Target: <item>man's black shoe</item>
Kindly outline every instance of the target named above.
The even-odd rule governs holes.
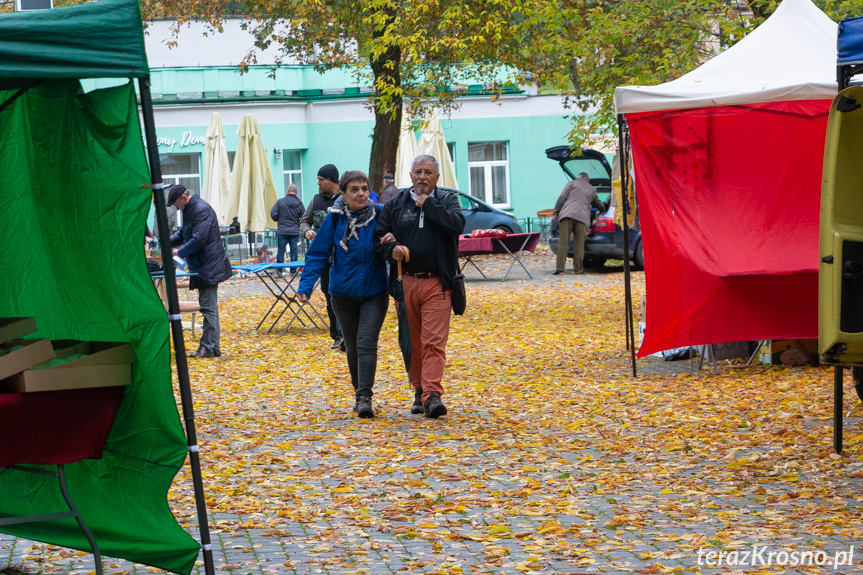
[[[340,339],[335,339],[330,347],[330,349],[332,349],[334,350],[339,348],[341,344],[342,340]]]
[[[561,270],[556,270],[551,274],[554,275],[559,275],[563,273],[563,271]]]
[[[357,401],[356,406],[357,410],[357,414],[359,418],[370,418],[374,417],[374,413],[372,408],[371,399],[370,397],[360,397]]]
[[[426,417],[437,418],[448,413],[446,407],[442,402],[439,393],[435,392],[431,392],[430,396],[426,401],[424,405],[424,412]]]
[[[338,349],[342,352],[346,352],[346,344],[344,339],[341,339],[339,343],[339,345]]]
[[[414,401],[411,408],[411,414],[415,415],[419,414],[423,414],[425,410],[422,401],[422,389],[416,389],[415,394]]]
[[[219,348],[213,350],[213,355],[216,357],[221,357],[221,352]]]

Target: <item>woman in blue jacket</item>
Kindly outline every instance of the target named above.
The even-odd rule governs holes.
[[[356,397],[356,411],[360,418],[374,417],[371,401],[376,369],[378,340],[389,302],[385,261],[377,256],[373,246],[373,237],[379,206],[369,202],[369,183],[365,173],[358,171],[348,171],[343,174],[339,183],[341,196],[329,210],[327,216],[305,255],[305,264],[298,290],[298,300],[307,302],[316,282],[327,265],[331,265],[329,288],[335,313],[341,327],[346,346],[348,366]]]

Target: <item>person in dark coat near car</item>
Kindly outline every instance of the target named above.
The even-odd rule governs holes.
[[[298,261],[298,251],[297,247],[300,230],[299,222],[305,211],[305,207],[302,202],[297,196],[297,186],[291,183],[286,190],[286,195],[275,203],[271,210],[271,218],[278,223],[277,232],[278,244],[276,262],[283,264],[286,248],[290,246],[290,262]]]
[[[177,233],[171,237],[171,245],[180,247],[173,250],[173,254],[186,260],[190,272],[194,274],[190,279],[190,288],[198,291],[199,303],[204,320],[199,349],[191,356],[202,358],[219,357],[221,353],[219,345],[220,336],[218,310],[218,284],[230,278],[232,274],[230,262],[221,243],[218,219],[212,207],[199,197],[192,194],[183,185],[175,185],[170,189],[167,201],[167,207],[174,205],[183,212],[183,225]]]

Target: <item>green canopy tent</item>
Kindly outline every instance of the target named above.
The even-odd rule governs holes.
[[[147,214],[154,198],[160,238],[169,236],[155,133],[141,17],[137,0],[106,0],[96,3],[50,10],[0,15],[0,202],[0,317],[36,317],[38,337],[131,343],[137,358],[100,459],[84,459],[64,466],[68,489],[102,553],[188,575],[202,547],[207,574],[214,572],[173,266],[166,266],[168,316],[152,285],[142,252]],[[0,477],[0,518],[40,515],[64,509],[65,502],[55,478],[8,468]],[[200,546],[177,522],[168,506],[167,493],[189,450],[201,537]],[[10,534],[87,551],[92,548],[76,521],[69,519],[3,525],[0,530]],[[183,433],[171,385],[169,325],[173,336],[187,438]],[[122,86],[82,93],[80,78],[129,78]],[[147,146],[145,155],[133,82],[139,85]],[[162,245],[163,261],[171,261],[169,246]]]

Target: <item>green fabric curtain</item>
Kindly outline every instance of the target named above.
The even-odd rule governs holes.
[[[53,9],[0,15],[0,87],[10,87],[9,79],[38,78],[91,78],[104,77],[137,78],[149,75],[144,43],[142,21],[137,0],[103,0],[99,2]]]
[[[104,554],[187,574],[199,553],[199,544],[178,525],[167,504],[167,492],[186,455],[185,441],[171,385],[169,329],[166,313],[149,278],[143,253],[145,222],[152,194],[138,187],[150,181],[132,84],[82,94],[77,80],[48,80],[33,88],[0,113],[0,309],[0,317],[35,316],[41,338],[131,342],[138,359],[101,460],[86,460],[67,466],[69,489]],[[10,471],[0,477],[0,509],[6,517],[65,510],[56,479]],[[80,549],[90,549],[73,519],[2,527],[6,533]],[[13,93],[0,90],[0,103]]]

